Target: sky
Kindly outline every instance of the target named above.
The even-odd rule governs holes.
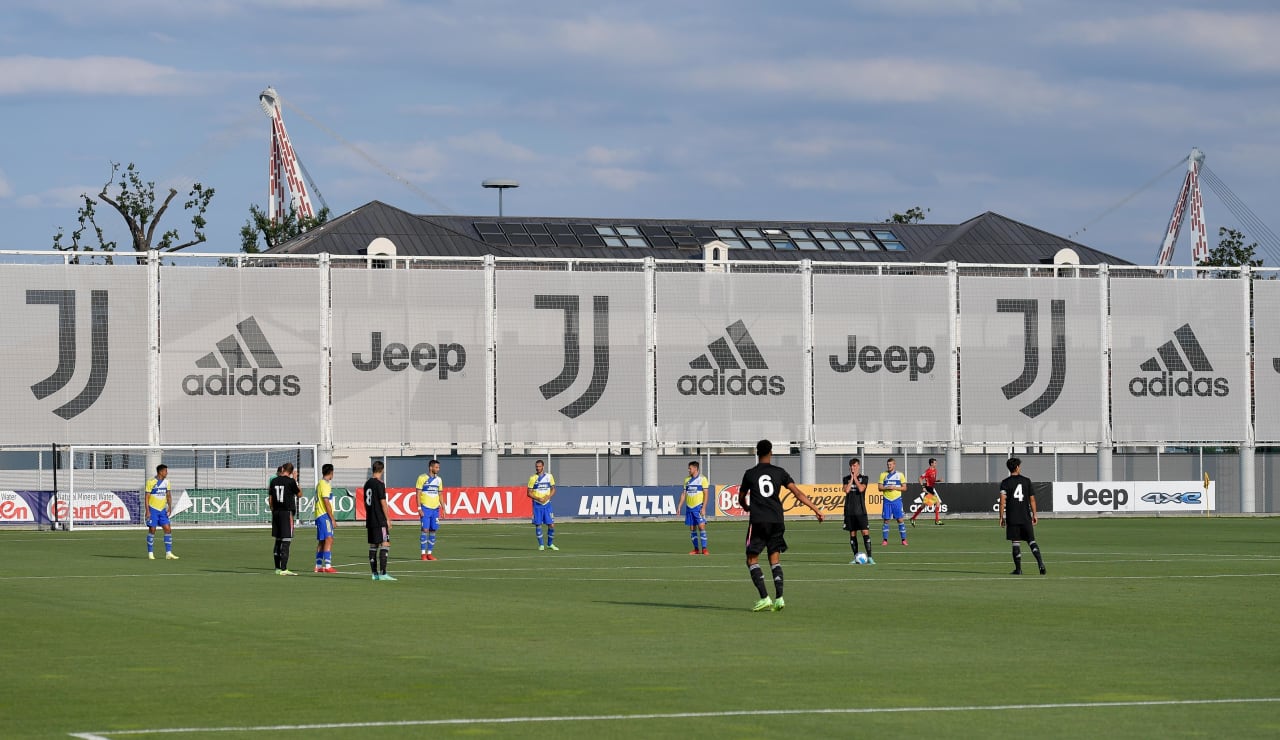
[[[507,216],[874,221],[919,205],[932,223],[958,223],[990,210],[1144,265],[1153,262],[1186,169],[1175,165],[1199,146],[1211,170],[1273,231],[1280,231],[1280,16],[1274,0],[1252,2],[987,0],[724,1],[570,2],[351,0],[58,0],[6,0],[0,22],[0,224],[0,249],[50,249],[55,231],[75,229],[79,194],[99,192],[114,162],[135,162],[145,179],[179,190],[179,203],[194,181],[215,189],[202,252],[235,252],[251,204],[266,205],[270,128],[256,98],[270,84],[286,102],[283,116],[296,151],[335,216],[376,199],[415,213],[496,214],[496,194],[479,186],[484,178],[515,178],[522,185],[503,199]],[[1204,199],[1211,246],[1220,226],[1243,227],[1207,188]],[[120,218],[99,208],[108,237],[128,242]],[[161,223],[190,234],[189,217],[174,206]],[[1186,228],[1173,261],[1191,262]]]

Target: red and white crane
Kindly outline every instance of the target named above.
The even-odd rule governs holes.
[[[299,218],[314,218],[316,213],[303,178],[301,164],[295,153],[283,122],[279,95],[274,88],[269,87],[259,95],[260,106],[272,122],[272,129],[270,149],[268,216],[273,223],[281,223],[286,215],[285,198],[286,187],[289,194],[289,204]]]
[[[1156,266],[1167,266],[1171,264],[1176,244],[1187,209],[1191,212],[1192,263],[1197,264],[1208,257],[1209,251],[1207,240],[1203,202],[1200,186],[1200,171],[1206,156],[1197,148],[1193,148],[1187,160],[1187,172],[1172,213],[1156,262]]]

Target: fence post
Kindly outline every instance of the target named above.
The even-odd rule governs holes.
[[[1109,266],[1104,263],[1099,265],[1100,295],[1100,329],[1102,349],[1099,371],[1099,386],[1102,390],[1099,412],[1100,424],[1100,438],[1097,449],[1097,473],[1099,481],[1111,481],[1114,477],[1113,454],[1114,448],[1112,422],[1110,413],[1111,399],[1110,361],[1112,354],[1112,340],[1109,310],[1110,283]]]
[[[648,486],[658,485],[658,432],[656,422],[656,309],[655,305],[656,287],[656,261],[651,257],[645,257],[644,262],[645,327],[644,332],[646,352],[645,369],[645,439],[642,446],[642,484]]]
[[[1244,414],[1245,425],[1244,438],[1239,450],[1240,480],[1240,504],[1242,513],[1252,513],[1257,512],[1255,484],[1255,433],[1252,421],[1253,401],[1253,392],[1252,375],[1254,364],[1252,325],[1252,268],[1246,265],[1241,267],[1240,279],[1242,284],[1243,314],[1241,323],[1245,342],[1245,362],[1246,376],[1243,384],[1245,393]]]
[[[482,444],[482,485],[486,487],[498,486],[498,457],[496,419],[496,324],[495,309],[496,285],[496,264],[493,254],[484,256],[484,333],[485,355],[484,361],[485,423],[485,438]]]
[[[331,261],[329,253],[320,253],[318,263],[319,294],[322,308],[319,319],[320,323],[321,358],[320,379],[320,448],[317,457],[321,457],[327,462],[332,462],[334,448],[333,437],[332,373],[332,312],[331,289]],[[316,479],[319,480],[319,472],[320,460],[313,460]]]
[[[803,400],[802,425],[804,437],[801,448],[801,482],[807,484],[817,484],[816,457],[816,444],[814,422],[814,354],[813,350],[815,337],[813,307],[813,263],[811,259],[804,259],[801,263],[802,341],[804,348],[802,355],[802,396]]]
[[[954,261],[949,261],[946,266],[947,272],[947,317],[949,352],[948,371],[950,422],[949,437],[946,450],[944,480],[953,483],[962,482],[962,431],[960,420],[959,365],[959,345],[960,341],[958,297],[958,264]]]
[[[148,475],[162,462],[160,419],[161,380],[160,375],[160,265],[161,257],[157,250],[149,250],[147,260],[147,307],[146,316],[148,336],[148,449],[145,456],[145,466],[143,480],[139,481],[139,490],[143,486]]]

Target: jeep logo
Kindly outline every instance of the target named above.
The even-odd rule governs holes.
[[[382,366],[393,372],[401,372],[411,367],[421,373],[436,370],[439,380],[447,380],[450,373],[461,371],[466,365],[466,350],[462,345],[454,343],[442,343],[436,346],[426,342],[419,343],[410,347],[402,343],[394,342],[384,345],[382,332],[371,332],[371,346],[367,360],[362,358],[360,352],[352,353],[352,364],[358,370],[368,372],[376,370]]]
[[[892,374],[907,372],[909,381],[917,381],[920,375],[930,373],[935,366],[936,358],[932,348],[925,346],[913,346],[909,348],[899,345],[891,345],[883,349],[874,345],[863,345],[859,351],[856,335],[848,335],[847,340],[847,359],[843,363],[838,355],[829,355],[829,365],[836,373],[848,373],[856,368],[865,373],[873,374],[883,369]]]
[[[1112,489],[1106,488],[1096,489],[1086,488],[1081,484],[1077,484],[1076,493],[1067,495],[1067,502],[1073,506],[1085,505],[1109,507],[1116,511],[1129,503],[1129,493],[1127,489],[1119,488]]]

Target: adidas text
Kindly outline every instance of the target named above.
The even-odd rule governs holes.
[[[256,396],[297,396],[300,392],[300,380],[297,375],[259,374],[259,368],[253,368],[247,373],[238,373],[224,369],[217,373],[206,375],[192,374],[183,378],[182,387],[185,394],[191,396],[207,395],[212,396]]]
[[[358,371],[373,371],[382,366],[393,372],[400,372],[410,368],[423,372],[436,370],[440,380],[448,380],[449,373],[461,371],[466,365],[466,350],[462,345],[454,343],[443,343],[436,346],[426,342],[416,344],[411,348],[405,344],[393,342],[382,346],[382,332],[371,332],[371,348],[366,361],[359,353],[352,353],[352,364]]]
[[[713,369],[709,374],[680,376],[677,382],[677,389],[682,395],[691,396],[695,395],[714,396],[724,395],[739,396],[749,395],[758,396],[772,395],[776,396],[785,393],[784,378],[779,375],[748,375],[746,368],[734,374]]]
[[[1149,377],[1138,376],[1131,379],[1128,386],[1129,393],[1136,397],[1209,397],[1213,396],[1224,397],[1230,393],[1228,379],[1224,377],[1195,376],[1193,372],[1188,372],[1184,375],[1176,376],[1170,372],[1166,371],[1160,374]]]
[[[936,358],[932,348],[925,346],[913,346],[909,348],[899,345],[892,345],[882,349],[874,345],[864,345],[858,350],[856,335],[848,335],[847,340],[847,360],[842,363],[838,355],[829,355],[829,365],[837,373],[847,373],[857,369],[869,374],[875,373],[882,369],[894,374],[908,372],[909,381],[917,381],[920,375],[930,373],[935,365]]]

